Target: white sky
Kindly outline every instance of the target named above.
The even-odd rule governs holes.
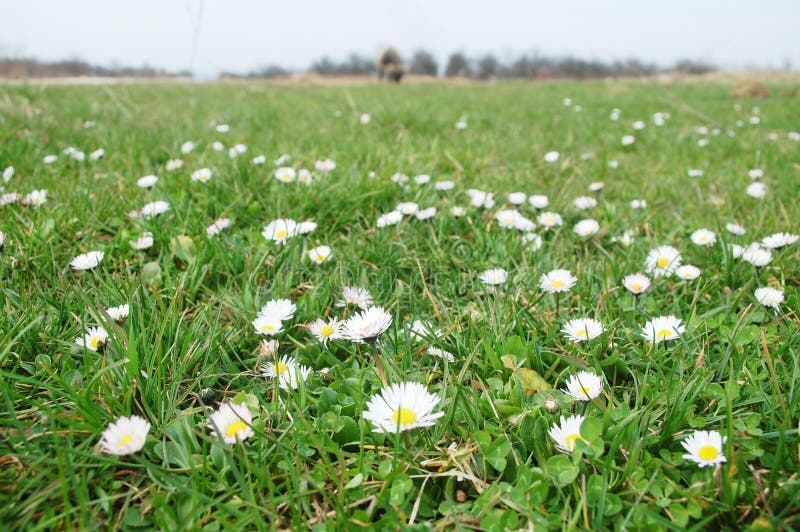
[[[418,47],[430,50],[438,57],[441,69],[450,53],[459,49],[473,55],[492,52],[502,59],[533,50],[548,56],[574,55],[579,58],[609,60],[633,57],[668,65],[680,58],[706,60],[728,69],[752,67],[782,67],[788,59],[794,68],[800,68],[800,1],[784,0],[616,0],[489,0],[126,0],[0,0],[0,55],[27,55],[45,59],[58,59],[76,56],[94,63],[162,66],[172,70],[193,68],[199,75],[210,76],[221,70],[245,71],[272,63],[300,70],[325,54],[339,61],[353,51],[373,57],[387,43],[396,46],[407,56]],[[198,19],[197,48],[193,55],[194,23]]]

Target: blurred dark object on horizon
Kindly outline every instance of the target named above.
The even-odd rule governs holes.
[[[93,65],[86,61],[78,59],[71,59],[56,61],[42,61],[32,58],[6,58],[0,58],[0,78],[22,79],[27,78],[87,77],[163,78],[168,77],[192,77],[192,73],[187,70],[171,72],[161,68],[152,67],[145,65],[138,67],[115,65],[108,67]]]
[[[395,48],[390,47],[382,50],[378,57],[377,63],[378,73],[378,77],[381,81],[385,79],[390,82],[399,83],[405,73],[405,69],[401,55]]]

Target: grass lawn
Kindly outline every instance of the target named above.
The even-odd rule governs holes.
[[[136,528],[191,529],[519,529],[692,529],[800,527],[800,339],[798,310],[800,243],[770,234],[800,232],[800,105],[786,83],[772,85],[772,100],[732,100],[727,82],[668,84],[629,81],[376,86],[278,86],[239,84],[67,86],[0,86],[0,171],[6,170],[0,219],[5,245],[0,257],[0,516],[11,529]],[[376,309],[365,316],[357,305],[339,306],[345,286],[366,289]],[[413,382],[387,399],[375,398],[385,386]],[[636,288],[622,279],[638,271],[647,275]],[[230,225],[209,236],[206,229],[222,217]],[[126,304],[128,316],[115,320],[111,308]],[[150,188],[136,186],[139,177],[158,176]]]

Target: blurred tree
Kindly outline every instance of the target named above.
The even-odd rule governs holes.
[[[500,64],[493,54],[488,54],[479,59],[477,66],[477,78],[481,80],[486,80],[497,77],[500,69]]]
[[[445,76],[450,77],[470,77],[473,75],[467,59],[463,52],[456,52],[450,55],[445,71]]]
[[[414,53],[410,64],[409,71],[411,74],[415,74],[437,76],[438,72],[438,64],[434,56],[430,52],[423,50],[419,50]]]

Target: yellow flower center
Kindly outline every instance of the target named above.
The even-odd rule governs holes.
[[[275,370],[278,375],[282,374],[283,373],[288,370],[288,366],[284,363],[282,362],[278,362],[275,366]]]
[[[656,263],[659,268],[665,268],[669,263],[669,259],[665,257],[660,257],[657,261]]]
[[[707,445],[702,447],[698,451],[698,457],[703,460],[712,460],[716,458],[719,453],[715,446]]]
[[[322,262],[325,260],[326,256],[319,254],[317,254],[316,259],[317,262]]]
[[[276,234],[277,238],[284,238],[288,235],[287,231],[283,230],[279,230]]]
[[[122,448],[133,440],[133,435],[129,434],[120,439],[120,440],[118,444],[120,448]]]
[[[393,421],[400,424],[402,426],[408,425],[414,423],[416,420],[416,414],[412,410],[405,408],[401,407],[394,412],[392,416]]]
[[[632,289],[635,291],[639,291],[641,288],[641,284],[637,283],[635,283],[632,285]]]
[[[245,430],[247,426],[245,422],[241,420],[236,420],[229,425],[226,431],[226,436],[231,437],[237,435],[239,431]]]
[[[590,389],[586,387],[581,387],[581,393],[588,398]]]
[[[551,225],[555,222],[554,218],[550,217],[546,217],[543,219],[543,223],[546,225]]]
[[[577,440],[583,440],[583,439],[579,433],[574,433],[576,434],[571,434],[565,437],[565,444],[568,449],[573,450],[575,446]]]
[[[558,279],[554,281],[553,280],[552,286],[555,288],[559,288],[563,286],[565,284],[563,280],[559,279]]]
[[[320,330],[320,335],[324,337],[328,337],[332,335],[334,332],[334,330],[332,326],[325,324]]]
[[[576,332],[576,336],[580,338],[587,338],[588,334],[586,330],[585,329],[581,329]]]
[[[271,331],[275,330],[275,326],[271,324],[265,324],[261,326],[261,330],[266,331]]]
[[[672,336],[673,332],[672,330],[668,329],[665,328],[660,330],[656,333],[656,337],[662,339]]]

